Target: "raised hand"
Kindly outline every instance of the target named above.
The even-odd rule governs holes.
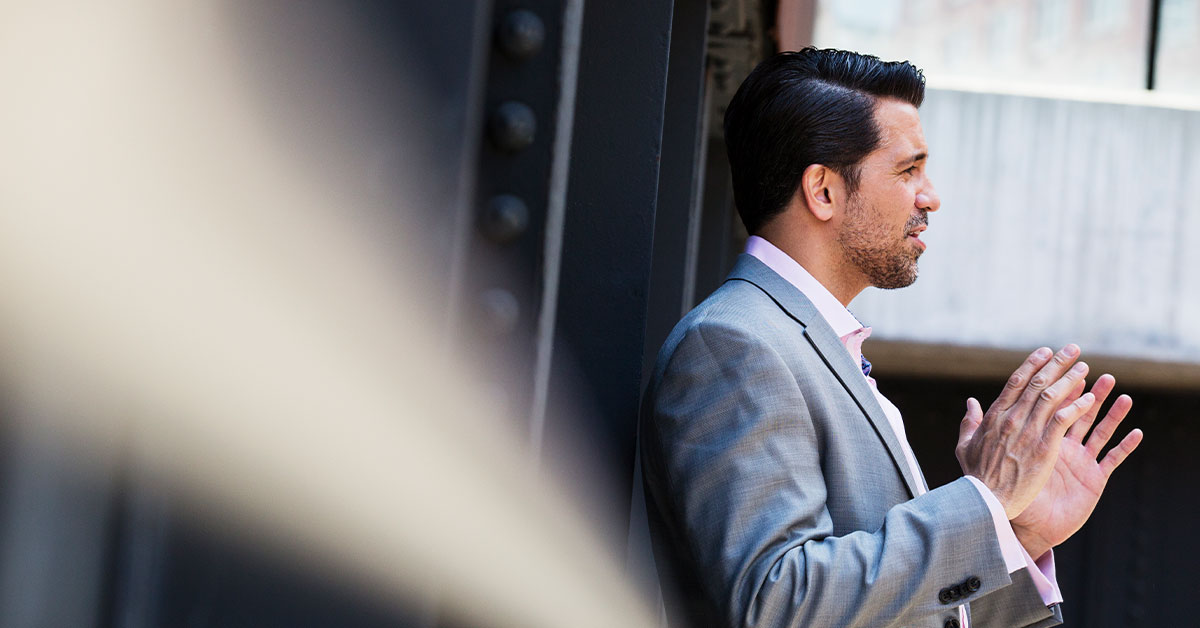
[[[1095,399],[1091,392],[1069,400],[1087,374],[1087,364],[1075,363],[1080,353],[1078,347],[1072,344],[1052,355],[1049,349],[1043,348],[1036,351],[1013,373],[1004,389],[985,415],[975,399],[968,400],[968,412],[962,421],[956,455],[964,472],[977,478],[989,488],[1003,506],[1010,520],[1026,510],[1039,495],[1056,467],[1060,448],[1068,429],[1091,409]]]
[[[1061,443],[1058,460],[1043,489],[1029,506],[1011,521],[1015,534],[1032,557],[1039,557],[1047,550],[1065,541],[1083,525],[1093,511],[1112,473],[1139,445],[1143,437],[1141,430],[1135,428],[1097,462],[1098,455],[1129,412],[1133,402],[1127,394],[1119,396],[1088,438],[1084,439],[1097,416],[1101,406],[1115,387],[1115,379],[1106,373],[1096,381],[1091,390],[1097,401],[1067,432]],[[1071,396],[1078,397],[1083,390],[1081,381]]]

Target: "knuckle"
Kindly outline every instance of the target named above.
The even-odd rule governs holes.
[[[1011,375],[1006,384],[1007,387],[1011,389],[1018,389],[1023,385],[1024,381],[1024,375],[1020,373],[1015,373]]]
[[[1055,396],[1053,391],[1049,389],[1045,389],[1040,392],[1038,396],[1039,400],[1045,402],[1050,403],[1054,401]]]
[[[1049,383],[1049,378],[1041,373],[1033,377],[1030,382],[1030,386],[1036,389],[1044,389]]]

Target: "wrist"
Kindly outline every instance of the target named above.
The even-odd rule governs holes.
[[[1024,549],[1034,560],[1038,559],[1052,549],[1053,545],[1034,531],[1013,521],[1010,521],[1014,533]]]

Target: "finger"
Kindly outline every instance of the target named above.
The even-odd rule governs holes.
[[[1012,407],[1016,409],[1032,409],[1040,402],[1041,418],[1042,422],[1056,410],[1063,397],[1074,387],[1076,381],[1086,375],[1086,370],[1083,374],[1076,373],[1067,383],[1060,385],[1064,376],[1073,374],[1072,368],[1080,354],[1079,347],[1072,343],[1062,348],[1031,377],[1028,384]],[[1051,388],[1058,384],[1060,388]]]
[[[983,414],[980,404],[974,397],[967,400],[967,411],[960,424],[958,443],[960,446],[966,443],[972,436],[979,426],[982,420]]]
[[[1034,374],[1046,364],[1053,354],[1049,348],[1043,347],[1033,352],[1013,373],[1009,378],[1000,394],[989,408],[989,412],[1006,410],[1014,404],[1025,390]]]
[[[1057,381],[1037,395],[1037,402],[1029,414],[1030,426],[1040,426],[1050,434],[1063,437],[1067,429],[1094,405],[1095,397],[1092,393],[1086,393],[1067,406],[1068,412],[1058,411],[1066,397],[1087,374],[1089,366],[1084,362],[1077,362]],[[1070,416],[1072,421],[1059,431],[1058,427],[1064,426],[1063,419]],[[1083,407],[1083,412],[1076,415],[1074,410]]]
[[[1058,409],[1065,407],[1079,398],[1086,388],[1086,380],[1079,380],[1060,405]]]
[[[1069,428],[1093,407],[1095,400],[1094,394],[1088,392],[1067,406],[1054,412],[1046,427],[1046,437],[1052,439],[1061,439]]]
[[[1113,404],[1106,416],[1097,426],[1085,443],[1085,449],[1090,458],[1096,458],[1115,432],[1128,413],[1132,406],[1132,399],[1127,395],[1121,395]]]
[[[1108,453],[1100,463],[1100,466],[1106,477],[1110,477],[1113,472],[1137,447],[1141,442],[1143,438],[1143,432],[1139,429],[1135,429],[1130,431],[1122,441]]]
[[[1115,378],[1108,374],[1104,374],[1092,385],[1091,392],[1096,396],[1096,401],[1090,410],[1073,425],[1066,434],[1066,438],[1070,438],[1078,442],[1082,442],[1095,420],[1102,406],[1115,386]]]

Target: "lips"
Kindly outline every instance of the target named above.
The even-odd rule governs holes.
[[[927,217],[923,215],[912,218],[906,226],[906,236],[911,239],[922,251],[926,249],[926,244],[918,236],[927,229]]]

